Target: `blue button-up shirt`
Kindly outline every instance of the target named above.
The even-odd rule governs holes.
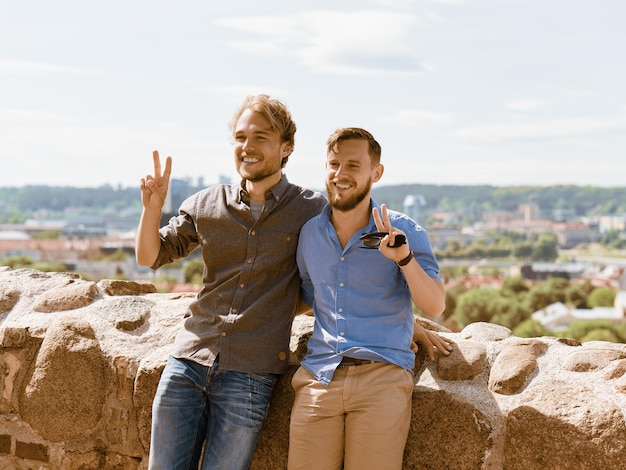
[[[314,331],[308,343],[308,351],[301,364],[324,385],[328,385],[343,356],[392,363],[410,371],[414,368],[415,355],[410,348],[413,334],[414,320],[410,291],[400,268],[376,249],[366,249],[358,238],[364,233],[377,230],[372,216],[369,225],[356,232],[343,249],[330,219],[331,210],[328,204],[321,214],[308,221],[302,228],[297,251],[297,262],[301,278],[303,299],[312,306],[315,317]],[[430,276],[438,279],[439,266],[432,252],[432,248],[426,232],[413,220],[401,213],[389,210],[389,215],[392,226],[405,232],[410,247],[418,263]],[[380,210],[380,206],[372,200],[371,204]]]

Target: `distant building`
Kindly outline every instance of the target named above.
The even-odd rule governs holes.
[[[445,249],[448,244],[453,241],[457,242],[461,247],[470,245],[475,239],[474,235],[461,232],[455,229],[441,228],[429,228],[428,232],[431,243],[434,249],[441,250]]]
[[[424,195],[407,195],[404,199],[402,206],[403,208],[403,212],[414,220],[419,222],[421,214],[421,208],[426,206],[426,201]]]
[[[82,216],[68,220],[66,224],[63,228],[63,235],[67,237],[77,237],[81,238],[88,237],[104,237],[107,233],[107,229],[105,221],[102,217],[94,216]]]
[[[518,215],[521,216],[521,219],[527,222],[532,221],[539,220],[540,216],[540,210],[538,204],[520,204],[518,208]]]
[[[185,178],[183,179],[171,179],[169,185],[168,192],[164,206],[164,212],[172,212],[177,211],[183,201],[198,189],[191,184],[191,178]]]
[[[576,223],[560,221],[556,222],[549,220],[541,219],[539,207],[535,204],[520,204],[516,214],[505,211],[495,211],[486,213],[485,216],[486,229],[498,231],[508,231],[522,233],[528,238],[534,235],[542,233],[551,232],[556,234],[560,248],[571,248],[579,244],[586,243],[595,243],[598,239],[598,235],[594,227],[580,222]],[[557,220],[567,220],[565,218]]]
[[[503,227],[499,227],[499,229],[514,232],[523,233],[529,239],[533,234],[537,234],[553,232],[553,222],[548,220],[533,220],[529,221],[523,220],[512,220]]]
[[[569,325],[575,321],[588,320],[604,320],[619,323],[624,321],[626,295],[626,291],[620,291],[616,297],[615,303],[613,307],[596,307],[592,309],[582,309],[570,308],[560,302],[554,303],[544,308],[533,313],[531,317],[542,324],[546,328],[555,331],[566,329]]]
[[[622,232],[626,231],[626,216],[607,215],[598,217],[598,229],[600,233],[604,233],[614,231],[618,231]]]
[[[502,230],[509,230],[509,224],[514,220],[513,213],[506,211],[489,211],[484,214],[485,227],[491,230],[501,231]]]
[[[33,237],[26,232],[17,230],[0,230],[0,240],[29,240]]]
[[[536,262],[522,265],[520,271],[522,278],[530,280],[546,280],[550,278],[557,278],[574,279],[582,276],[586,271],[587,267],[580,263],[558,263]]]
[[[598,241],[598,234],[593,229],[586,225],[581,223],[558,223],[553,225],[553,230],[557,237],[558,243],[560,248],[572,248],[580,244],[594,243]]]

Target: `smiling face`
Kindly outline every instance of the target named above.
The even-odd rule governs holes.
[[[382,164],[373,164],[367,140],[363,139],[347,139],[339,142],[328,152],[326,166],[327,174],[326,187],[330,205],[335,209],[346,212],[353,209],[367,198],[369,204],[369,195],[373,183],[378,181],[382,175]]]
[[[236,168],[241,177],[251,182],[260,182],[268,179],[278,181],[280,180],[283,158],[291,154],[291,147],[289,143],[281,141],[279,132],[273,129],[269,121],[260,113],[246,108],[240,116],[233,130],[234,142],[234,155]]]

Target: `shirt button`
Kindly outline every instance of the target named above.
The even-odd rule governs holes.
[[[244,288],[245,285],[242,283],[238,286],[241,288]]]
[[[344,287],[344,283],[340,283],[339,285],[340,287]]]
[[[253,260],[251,258],[247,260],[247,264],[252,264]]]
[[[221,335],[222,336],[224,337],[228,334],[226,332],[222,332]]]
[[[232,308],[231,311],[231,313],[235,314],[237,313],[237,309],[236,308]]]
[[[255,236],[255,231],[251,231],[250,234],[251,236]]]
[[[345,334],[343,331],[339,333],[341,337],[342,335],[342,338]]]
[[[344,256],[340,257],[340,261],[344,261],[346,259],[343,257]]]
[[[338,310],[339,312],[343,312],[343,308],[339,308]]]

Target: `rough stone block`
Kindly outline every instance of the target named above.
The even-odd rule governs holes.
[[[18,440],[16,444],[15,456],[26,459],[39,461],[44,462],[49,462],[49,456],[48,447],[43,444],[22,442]]]

